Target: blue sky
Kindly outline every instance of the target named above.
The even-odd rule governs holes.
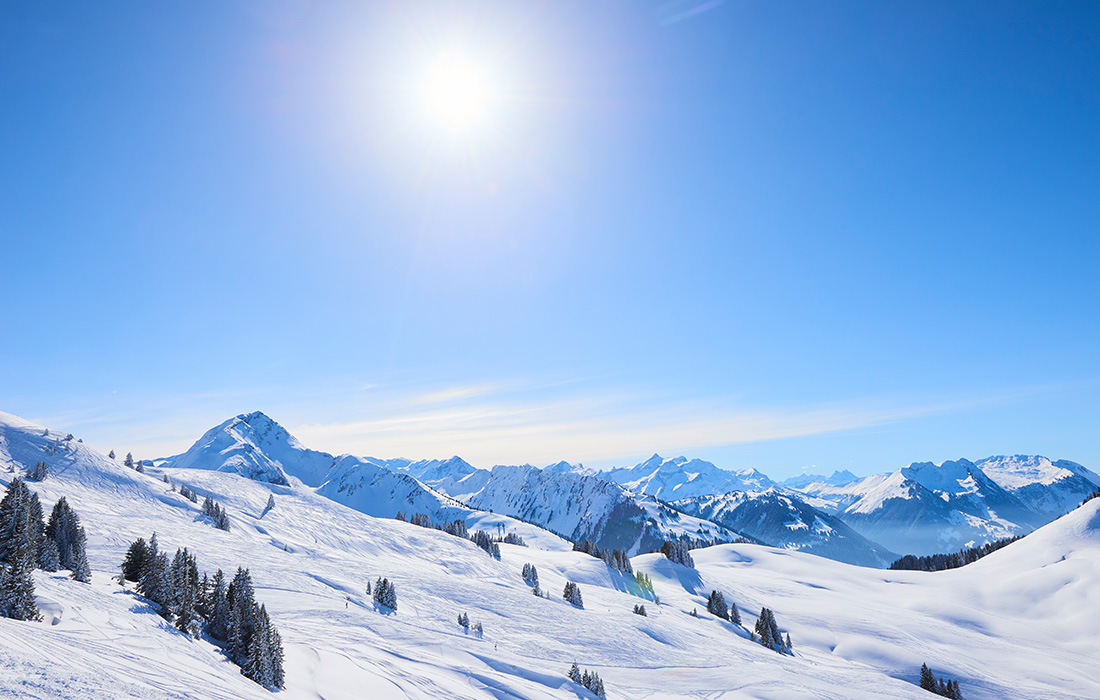
[[[72,432],[94,445],[152,457],[183,450],[207,428],[237,413],[263,409],[314,448],[380,456],[464,456],[474,463],[579,461],[596,466],[632,463],[656,452],[704,457],[728,468],[757,467],[779,478],[808,468],[869,473],[923,460],[1035,452],[1100,468],[1100,302],[1100,7],[1093,3],[751,3],[686,1],[661,3],[207,3],[6,4],[0,8],[0,280],[4,330],[0,344],[0,408]],[[482,76],[487,98],[475,123],[455,127],[424,108],[426,77],[440,56],[458,56]]]

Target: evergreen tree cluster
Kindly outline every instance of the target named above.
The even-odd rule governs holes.
[[[582,672],[575,662],[567,674],[570,680],[581,685],[600,698],[606,698],[606,696],[603,682],[596,672],[589,672],[587,669]]]
[[[635,581],[641,590],[651,595],[655,594],[652,582],[648,576],[648,575],[640,571],[635,574]]]
[[[48,477],[49,471],[47,463],[44,461],[37,461],[31,468],[27,470],[27,479],[38,482],[44,481]]]
[[[203,514],[211,518],[216,527],[226,531],[230,531],[230,524],[227,512],[218,502],[214,501],[211,497],[207,496],[204,501],[202,508]]]
[[[728,608],[723,593],[713,589],[708,599],[707,608],[708,612],[723,619],[728,620],[737,625],[741,625],[741,619],[736,604],[731,602]]]
[[[198,494],[192,489],[185,485],[180,485],[179,489],[179,493],[184,497],[196,504],[198,500]]]
[[[962,700],[962,696],[957,680],[945,680],[944,678],[936,679],[933,673],[926,664],[922,664],[920,675],[920,686],[921,688],[953,700]]]
[[[397,610],[397,594],[393,583],[389,582],[387,578],[379,578],[376,582],[372,592],[373,599],[377,604],[395,611]]]
[[[789,634],[785,642],[780,632],[773,612],[769,608],[763,607],[755,626],[755,632],[761,644],[780,653],[790,652],[791,648],[789,641]]]
[[[506,533],[503,537],[498,539],[498,542],[519,546],[526,547],[526,543],[521,536],[515,533]]]
[[[539,589],[539,570],[532,564],[524,564],[524,579],[531,588],[535,590],[535,594],[538,595],[542,592]]]
[[[563,598],[570,603],[578,607],[583,608],[583,600],[579,586],[575,583],[570,581],[565,584],[563,594]]]
[[[694,568],[694,562],[689,552],[689,545],[686,541],[682,540],[668,541],[664,542],[660,550],[669,560],[683,565],[690,568]]]
[[[645,606],[641,604],[635,604],[633,609],[633,613],[642,616],[647,616],[647,612]]]
[[[610,567],[618,571],[633,575],[634,571],[629,557],[624,550],[606,548],[602,549],[590,540],[585,540],[580,542],[574,542],[573,547],[573,551],[580,551],[601,559]]]
[[[470,538],[477,546],[483,549],[496,559],[500,559],[500,552],[499,543],[487,532],[479,530]]]
[[[205,573],[200,579],[196,557],[185,548],[177,550],[170,562],[167,553],[161,552],[155,532],[148,541],[140,538],[132,543],[121,566],[123,580],[136,581],[138,592],[159,607],[161,615],[181,631],[192,636],[198,636],[204,627],[210,637],[222,643],[229,659],[240,667],[243,675],[269,689],[282,688],[284,684],[283,655],[280,635],[271,622],[265,606],[256,602],[249,569],[239,567],[232,581],[227,585],[225,574],[219,569],[211,580]]]
[[[1084,498],[1081,504],[1082,505],[1092,500],[1100,497],[1100,488],[1098,488]]]
[[[468,532],[465,520],[444,521],[441,523],[434,523],[427,514],[418,513],[408,516],[403,512],[399,511],[395,516],[395,519],[429,529],[434,529],[442,531],[457,537],[468,538]]]
[[[69,505],[66,498],[62,496],[55,504],[44,532],[45,538],[44,546],[48,548],[55,546],[57,551],[59,567],[71,571],[71,578],[86,583],[90,583],[90,569],[86,553],[86,535],[78,515]],[[52,560],[52,550],[47,556]],[[40,561],[46,561],[40,556]]]
[[[22,478],[16,477],[11,482],[4,497],[0,502],[0,616],[23,620],[37,620],[39,615],[34,595],[33,569],[40,568],[51,573],[64,568],[70,570],[72,579],[86,583],[90,582],[90,569],[86,553],[86,535],[78,516],[63,496],[59,499],[51,513],[48,523],[44,521],[42,505],[37,494],[31,492]]]
[[[467,614],[464,612],[458,616],[458,623],[464,630],[464,632],[468,634],[472,632],[477,638],[483,638],[484,631],[482,623],[479,621],[471,622]]]
[[[953,553],[924,556],[906,555],[895,561],[889,566],[889,570],[902,570],[939,571],[958,568],[967,565],[1022,538],[1022,535],[990,542],[973,548],[965,548]]]

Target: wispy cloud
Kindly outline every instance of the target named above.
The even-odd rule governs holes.
[[[805,436],[869,427],[957,408],[961,403],[890,407],[880,401],[854,402],[797,409],[728,407],[719,401],[681,401],[659,405],[624,396],[594,396],[536,400],[505,400],[486,391],[456,405],[441,407],[411,405],[404,410],[347,421],[295,425],[293,430],[305,443],[331,450],[384,457],[401,456],[420,457],[459,454],[481,467],[501,463],[546,463],[558,460],[603,462],[651,452],[679,451]]]
[[[445,457],[457,453],[478,466],[506,463],[549,463],[561,459],[606,465],[654,453],[684,453],[711,448],[865,429],[929,415],[964,410],[1050,391],[1053,387],[1033,387],[997,394],[936,402],[882,397],[807,406],[752,406],[724,397],[669,400],[642,393],[597,389],[600,379],[535,383],[494,381],[432,387],[424,384],[372,385],[348,381],[344,387],[300,388],[291,395],[248,392],[221,392],[157,398],[133,397],[88,403],[64,415],[27,417],[50,427],[73,432],[101,450],[131,451],[143,459],[182,452],[208,428],[238,413],[261,409],[283,424],[307,446],[331,452],[384,457]]]

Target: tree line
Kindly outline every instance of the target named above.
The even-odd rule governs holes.
[[[34,596],[33,570],[37,568],[50,572],[68,569],[72,579],[84,583],[90,582],[91,574],[86,552],[86,535],[78,515],[69,505],[65,497],[60,497],[52,509],[48,522],[44,519],[42,506],[37,493],[32,493],[21,477],[15,477],[9,485],[6,494],[0,502],[0,615],[17,620],[36,620],[41,618]]]
[[[170,561],[167,552],[161,552],[155,532],[148,542],[142,537],[131,543],[121,567],[120,582],[132,581],[141,595],[157,606],[162,617],[172,622],[177,629],[196,638],[204,631],[211,638],[221,643],[229,659],[240,667],[243,675],[266,688],[275,689],[284,688],[283,652],[279,633],[272,623],[264,605],[256,603],[251,575],[249,569],[239,567],[232,581],[227,584],[225,574],[219,568],[212,579],[204,573],[200,579],[196,557],[185,548],[177,549]]]
[[[895,561],[888,568],[892,570],[940,571],[957,568],[967,565],[1022,538],[1023,534],[998,540],[971,548],[965,548],[953,553],[944,553],[925,556],[906,555]]]

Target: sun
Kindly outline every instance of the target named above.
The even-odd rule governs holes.
[[[487,100],[487,92],[483,74],[473,66],[458,58],[448,56],[440,59],[431,69],[425,88],[425,95],[429,109],[434,116],[449,126],[456,128],[464,128],[472,125],[483,117]]]

